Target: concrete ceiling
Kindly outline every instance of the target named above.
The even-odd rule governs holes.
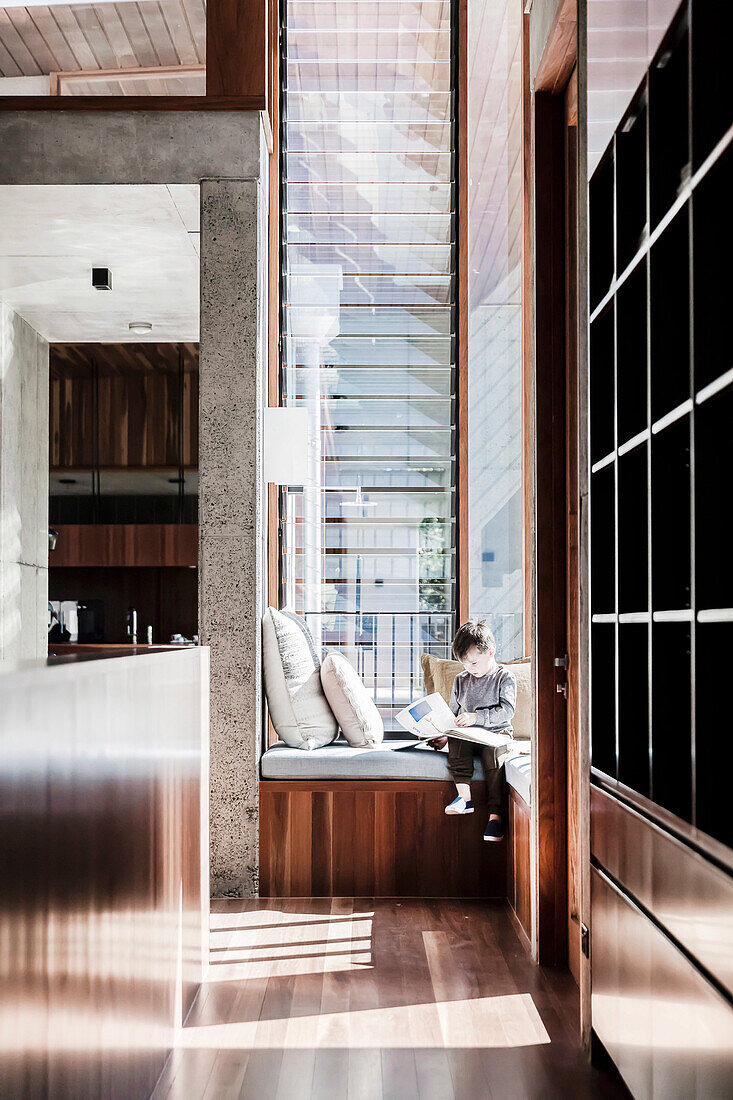
[[[49,342],[198,341],[199,317],[199,189],[197,185],[104,186],[0,186],[0,296]],[[112,272],[112,292],[100,291],[91,287],[91,267],[109,267]],[[154,327],[147,337],[129,332],[130,321],[150,321]]]

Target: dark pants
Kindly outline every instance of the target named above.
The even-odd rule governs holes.
[[[510,744],[495,747],[485,746],[455,738],[448,737],[448,762],[450,773],[455,783],[470,783],[473,775],[474,756],[481,755],[486,781],[489,813],[501,813],[504,790],[504,758],[511,750]]]

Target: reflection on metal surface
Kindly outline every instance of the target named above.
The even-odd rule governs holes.
[[[594,1029],[618,1067],[633,1095],[641,1100],[648,1097],[681,1098],[730,1096],[733,1079],[733,1010],[728,1002],[708,983],[677,948],[596,869],[592,867],[592,1016]]]
[[[591,786],[591,851],[596,858],[715,978],[733,994],[733,879],[694,851],[597,787]]]
[[[40,662],[0,671],[0,851],[3,855],[0,901],[0,1096],[9,1100],[67,1097],[74,1100],[148,1097],[202,976],[208,908],[206,763],[208,652],[195,650],[46,666]]]

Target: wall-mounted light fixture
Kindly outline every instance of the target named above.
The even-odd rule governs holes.
[[[59,534],[57,530],[49,527],[48,536],[48,547],[49,551],[54,551],[56,547],[58,539]]]
[[[300,486],[306,481],[309,458],[309,415],[306,409],[282,407],[269,407],[264,410],[265,414],[264,427],[264,460],[265,482],[281,485]]]
[[[143,335],[151,332],[153,327],[152,323],[145,321],[134,321],[129,323],[128,328],[132,333]]]

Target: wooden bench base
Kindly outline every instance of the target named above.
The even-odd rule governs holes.
[[[531,865],[530,861],[531,829],[530,808],[524,800],[513,788],[508,786],[507,840],[509,847],[507,862],[507,896],[515,921],[515,925],[526,948],[529,948],[531,933]]]
[[[385,897],[472,898],[506,897],[506,843],[485,843],[482,837],[487,815],[483,784],[474,785],[473,796],[477,809],[473,815],[446,817],[444,807],[456,794],[450,782],[424,781],[296,781],[262,780],[260,784],[260,897]]]

